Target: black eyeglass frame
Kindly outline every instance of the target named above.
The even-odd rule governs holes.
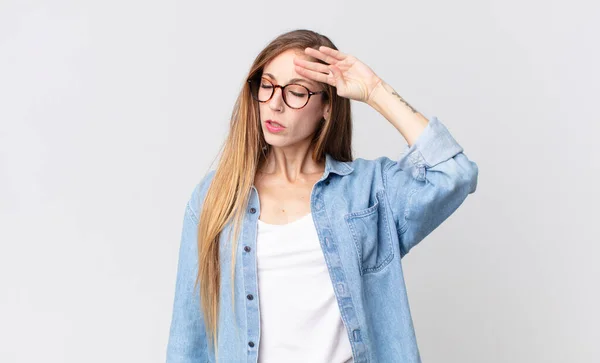
[[[305,107],[308,103],[312,95],[323,93],[326,93],[326,91],[322,91],[312,92],[305,86],[297,83],[293,83],[287,84],[283,86],[275,84],[271,81],[263,77],[259,78],[255,78],[247,80],[250,87],[250,91],[252,98],[258,102],[263,103],[270,101],[275,93],[276,88],[281,88],[282,96],[285,104],[289,107],[293,109],[301,109]],[[300,86],[306,89],[308,94],[308,97],[305,104],[302,106],[297,108],[289,105],[286,98],[285,87],[289,86],[291,85]],[[258,94],[255,99],[252,89],[252,82],[259,82],[263,79],[273,85],[272,92],[269,98],[264,101],[257,100]]]

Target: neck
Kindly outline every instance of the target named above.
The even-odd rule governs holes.
[[[291,149],[287,148],[281,148],[272,146],[268,153],[265,161],[258,173],[267,174],[276,177],[280,177],[292,182],[299,178],[302,179],[306,176],[317,174],[322,174],[325,168],[325,161],[316,162],[312,159],[313,147],[303,147]]]

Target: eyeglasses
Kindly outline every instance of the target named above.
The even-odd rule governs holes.
[[[248,80],[250,87],[252,98],[259,102],[263,103],[269,101],[274,94],[276,88],[281,88],[283,99],[286,105],[293,109],[300,109],[307,105],[311,96],[317,94],[326,92],[324,91],[312,92],[305,86],[298,84],[289,84],[284,86],[276,85],[267,79],[261,77],[261,79],[252,79]]]

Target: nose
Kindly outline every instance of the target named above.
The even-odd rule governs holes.
[[[273,96],[271,98],[268,102],[269,106],[272,110],[281,110],[283,107],[283,91],[280,87],[276,87],[274,90]]]

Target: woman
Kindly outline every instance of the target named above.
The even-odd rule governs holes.
[[[178,266],[173,313],[166,362],[293,362],[420,362],[400,260],[408,251],[450,216],[476,187],[478,169],[436,116],[427,120],[369,68],[353,56],[341,53],[327,37],[308,30],[296,30],[278,36],[256,57],[233,110],[229,133],[217,168],[206,175],[193,192],[185,212]],[[350,99],[369,104],[394,126],[409,144],[404,155],[397,162],[384,156],[374,160],[352,159]]]

